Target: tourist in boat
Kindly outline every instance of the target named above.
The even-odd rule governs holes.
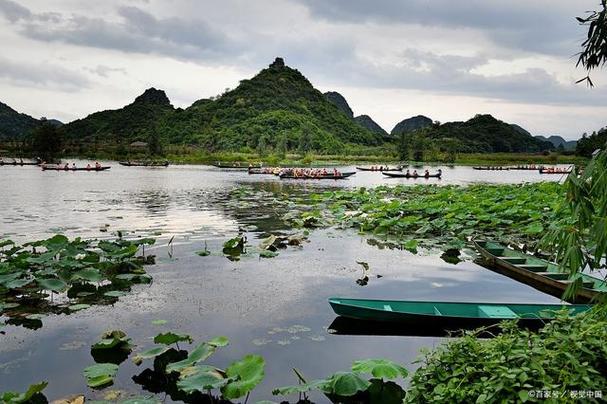
[[[64,168],[64,170],[69,170],[69,163],[65,163]]]
[[[411,174],[409,169],[408,168],[405,174],[406,176],[410,176]]]
[[[442,170],[439,168],[437,171],[438,176],[441,177],[442,175]]]
[[[95,162],[95,169],[99,169],[101,168],[101,164],[99,162]]]
[[[427,179],[430,175],[429,171],[426,169],[424,175]]]
[[[76,168],[76,167],[75,163],[72,163],[72,169],[75,170]]]
[[[89,162],[86,167],[87,170],[90,170],[92,168]]]
[[[414,170],[412,176],[414,177],[418,177],[419,176],[416,170]]]

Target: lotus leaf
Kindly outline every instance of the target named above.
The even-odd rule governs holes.
[[[392,361],[385,359],[368,359],[354,362],[352,369],[353,372],[364,373],[369,373],[378,378],[385,379],[394,379],[400,377],[407,377],[408,373],[407,369]]]
[[[163,333],[159,334],[154,337],[154,343],[160,344],[169,345],[184,341],[190,343],[194,342],[191,336],[186,334],[178,334],[170,332],[166,332],[168,333]]]
[[[88,367],[84,369],[83,373],[86,379],[88,386],[93,388],[102,387],[113,383],[113,379],[117,372],[119,367],[115,364],[109,363],[100,363]]]
[[[37,394],[42,392],[47,386],[49,382],[42,382],[30,385],[26,392],[22,393],[14,392],[7,392],[0,394],[0,402],[8,404],[15,404],[26,403],[31,399]]]
[[[230,400],[239,398],[247,394],[255,388],[264,378],[264,370],[265,362],[262,356],[256,355],[246,355],[242,360],[232,363],[226,370],[226,375],[231,379],[226,385],[221,388],[221,392],[225,398]]]

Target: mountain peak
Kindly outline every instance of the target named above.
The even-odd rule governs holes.
[[[145,90],[144,93],[137,97],[134,102],[135,103],[159,104],[160,105],[171,105],[170,101],[165,92],[161,90],[152,87]]]
[[[332,91],[324,92],[324,95],[328,101],[329,101],[348,116],[352,119],[354,117],[353,112],[350,107],[347,101],[340,93]]]
[[[403,133],[407,133],[413,131],[432,125],[433,121],[429,118],[422,115],[418,115],[413,117],[405,119],[400,122],[395,126],[391,132],[391,135],[399,135]]]
[[[285,63],[283,58],[281,57],[276,57],[274,61],[274,62],[269,65],[269,68],[276,69],[280,69],[285,67]]]

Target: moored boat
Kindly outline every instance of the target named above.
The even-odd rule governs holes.
[[[545,168],[540,168],[539,171],[540,174],[561,174],[566,175],[564,174],[569,174],[573,171],[571,169]]]
[[[329,302],[333,310],[337,315],[353,319],[395,323],[414,326],[421,323],[433,322],[438,323],[447,328],[456,329],[464,327],[478,327],[491,325],[506,320],[518,320],[520,325],[532,327],[540,325],[555,318],[558,311],[567,310],[570,315],[575,315],[591,309],[592,305],[541,304],[458,302],[422,301],[359,299],[332,297]]]
[[[357,173],[355,172],[344,172],[336,174],[332,173],[326,174],[310,175],[306,174],[302,175],[296,175],[285,173],[279,174],[280,179],[303,179],[326,180],[331,179],[336,180],[341,179],[345,179]]]
[[[134,166],[141,167],[168,167],[169,165],[169,161],[167,160],[165,161],[120,161],[119,164],[123,166],[127,166],[130,167]]]
[[[259,163],[236,162],[216,162],[212,164],[212,165],[219,168],[228,169],[247,170],[250,168],[261,168],[263,164]]]
[[[562,298],[564,292],[572,282],[569,278],[569,274],[561,272],[558,265],[542,259],[508,248],[496,242],[484,241],[474,241],[476,248],[491,268],[496,271],[558,298]],[[578,288],[577,295],[571,301],[583,303],[592,301],[607,293],[607,281],[584,274],[578,274],[582,286]]]
[[[442,176],[442,171],[437,172],[439,173],[424,175],[426,174],[419,174],[415,175],[408,173],[385,172],[382,172],[382,174],[389,177],[398,178],[409,178],[413,179],[422,178],[441,178]]]
[[[362,171],[381,171],[379,172],[388,171],[402,171],[404,167],[400,166],[395,167],[383,166],[362,167],[357,166],[356,169]]]
[[[495,166],[474,166],[473,169],[476,170],[496,171],[500,171],[509,170],[511,169],[509,167]]]
[[[6,161],[0,160],[0,166],[37,166],[41,164],[41,161],[25,161],[21,160],[17,161],[17,160],[10,161]]]
[[[88,167],[73,167],[57,166],[41,165],[42,170],[45,171],[103,171],[108,170],[112,167],[110,166],[106,166],[94,167],[96,166]]]

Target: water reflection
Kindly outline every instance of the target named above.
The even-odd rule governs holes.
[[[157,256],[158,264],[147,271],[154,279],[153,284],[133,286],[129,295],[74,313],[59,312],[44,318],[44,327],[33,332],[10,324],[28,325],[35,328],[40,320],[14,317],[4,329],[0,351],[0,367],[0,390],[24,390],[31,381],[48,380],[47,397],[52,398],[88,391],[80,371],[91,364],[89,347],[105,329],[124,329],[140,350],[150,347],[150,339],[160,331],[151,321],[158,319],[169,320],[166,329],[191,334],[197,340],[206,340],[217,335],[229,335],[233,350],[219,352],[215,357],[218,366],[225,366],[246,353],[257,353],[267,358],[266,378],[250,400],[272,399],[271,388],[297,382],[286,369],[296,366],[312,379],[349,368],[353,360],[369,357],[389,357],[410,367],[421,347],[433,346],[443,341],[440,335],[385,334],[381,337],[343,332],[337,335],[326,332],[335,317],[326,300],[331,296],[412,300],[451,300],[501,302],[553,302],[557,300],[467,261],[449,264],[437,256],[419,257],[383,241],[360,236],[351,231],[315,230],[303,247],[282,249],[276,258],[260,259],[258,252],[243,257],[237,262],[227,260],[222,254],[223,242],[242,231],[253,245],[270,234],[286,234],[290,231],[280,218],[290,210],[290,202],[311,192],[344,187],[415,182],[404,180],[389,181],[380,174],[361,172],[346,181],[325,182],[283,181],[274,177],[250,176],[245,172],[224,172],[205,167],[175,166],[162,171],[114,166],[110,171],[85,175],[57,172],[43,173],[36,169],[1,168],[8,171],[0,179],[0,207],[0,237],[10,236],[17,241],[30,241],[61,230],[71,236],[108,237],[119,229],[131,234],[157,235],[162,241],[150,251]],[[515,182],[544,179],[534,173],[517,173],[511,177],[490,172],[475,173],[472,169],[457,167],[447,170],[442,183],[467,183],[477,181]],[[136,394],[169,386],[152,387],[154,367],[146,371],[125,360],[115,380],[120,388]],[[102,285],[94,290],[71,290],[85,302],[94,298]],[[361,263],[369,263],[368,283],[362,288],[355,281],[361,278]],[[206,244],[211,255],[202,257],[195,254]],[[165,243],[174,235],[170,257]],[[58,373],[57,364],[70,363]],[[243,184],[247,191],[238,195]]]

